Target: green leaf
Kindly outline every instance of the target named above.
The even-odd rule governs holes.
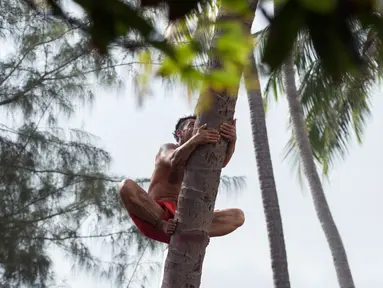
[[[338,4],[338,1],[336,0],[323,0],[319,1],[315,0],[299,0],[303,6],[312,11],[320,13],[330,13],[334,11]]]
[[[290,0],[282,7],[277,12],[270,27],[265,46],[262,52],[263,56],[262,59],[269,67],[272,72],[282,65],[287,56],[292,50],[298,33],[303,27],[305,19],[305,15],[300,5],[295,1]]]
[[[237,86],[239,82],[241,75],[237,71],[217,70],[213,70],[210,74],[208,78],[209,83],[211,86],[213,90],[215,90],[219,91],[225,88],[231,88]]]

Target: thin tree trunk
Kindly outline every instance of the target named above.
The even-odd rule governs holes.
[[[265,114],[261,92],[258,73],[255,58],[253,53],[249,54],[250,69],[245,72],[245,81],[248,98],[254,147],[258,171],[258,175],[262,196],[263,207],[267,225],[271,263],[273,274],[274,288],[290,288],[290,283],[286,250],[284,239],[283,227],[275,181],[274,177],[267,132]]]
[[[209,241],[208,232],[211,225],[220,176],[227,147],[227,141],[221,141],[220,143],[200,146],[192,154],[186,166],[182,188],[179,196],[176,214],[178,225],[175,233],[171,238],[165,263],[162,288],[200,288],[202,269],[206,248]],[[228,91],[218,92],[210,89],[208,97],[211,102],[208,110],[198,115],[195,126],[198,127],[206,122],[209,128],[219,129],[220,124],[233,119],[239,84],[232,92],[236,95],[229,95]],[[209,63],[209,69],[222,69],[221,63],[216,59],[212,59]],[[252,21],[243,21],[244,29],[250,33]],[[220,11],[220,19],[233,16],[225,15]],[[201,104],[202,98],[200,96],[197,106]],[[252,6],[255,15],[256,5]]]
[[[301,107],[298,93],[295,82],[294,65],[293,60],[290,56],[283,69],[284,77],[284,84],[286,91],[290,115],[293,125],[293,130],[298,147],[305,174],[308,180],[309,185],[317,215],[330,248],[339,284],[341,288],[353,288],[355,287],[344,246],[341,237],[331,213],[316,167],[311,147],[305,125],[304,116]]]

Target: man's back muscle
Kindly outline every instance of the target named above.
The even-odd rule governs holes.
[[[154,173],[152,174],[151,183],[148,192],[154,200],[168,200],[172,201],[177,202],[183,178],[184,171],[184,167],[180,167],[176,169],[172,168],[168,163],[164,163],[164,161],[161,161],[159,155],[163,152],[161,148],[156,157]],[[178,146],[174,144],[165,144],[164,146],[168,154],[178,147]]]

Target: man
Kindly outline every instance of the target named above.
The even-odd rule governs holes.
[[[154,240],[169,243],[170,237],[174,232],[176,227],[174,216],[183,178],[185,164],[191,154],[198,145],[202,145],[210,143],[217,143],[221,137],[228,142],[228,146],[226,155],[223,166],[226,166],[234,153],[236,140],[236,119],[232,124],[226,123],[222,124],[219,132],[212,129],[208,129],[206,124],[198,128],[196,134],[192,135],[196,118],[195,116],[189,116],[180,119],[176,125],[174,136],[178,144],[165,144],[160,148],[155,160],[155,168],[151,180],[150,186],[147,193],[136,183],[130,179],[124,180],[119,186],[119,191],[121,199],[130,216],[142,234]],[[210,237],[222,236],[232,232],[244,223],[244,213],[239,209],[216,210],[209,233]]]

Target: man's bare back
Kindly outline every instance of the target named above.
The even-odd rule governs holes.
[[[166,201],[170,201],[177,202],[180,191],[184,173],[184,167],[175,168],[165,164],[164,162],[160,160],[161,153],[161,149],[160,152],[156,155],[155,166],[154,171],[151,178],[151,182],[148,190],[148,194],[155,200]],[[166,146],[169,151],[167,152],[173,151],[180,146],[173,144],[166,144],[162,146]]]
[[[174,216],[183,178],[185,165],[191,154],[198,145],[202,145],[210,143],[217,143],[220,139],[220,135],[232,142],[232,150],[228,149],[228,159],[225,165],[229,161],[234,150],[235,125],[224,124],[220,131],[209,129],[204,125],[197,129],[197,133],[193,135],[195,117],[188,117],[182,124],[183,129],[176,129],[176,139],[180,142],[177,144],[168,144],[162,145],[156,157],[154,171],[152,175],[151,182],[147,193],[138,185],[133,181],[129,179],[122,182],[119,188],[121,199],[129,213],[132,219],[143,234],[149,238],[163,242],[168,243],[170,235],[173,234],[176,228],[176,223]],[[238,209],[228,209],[216,212],[213,222],[211,236],[219,236],[226,235],[242,225],[244,219],[243,212]]]

